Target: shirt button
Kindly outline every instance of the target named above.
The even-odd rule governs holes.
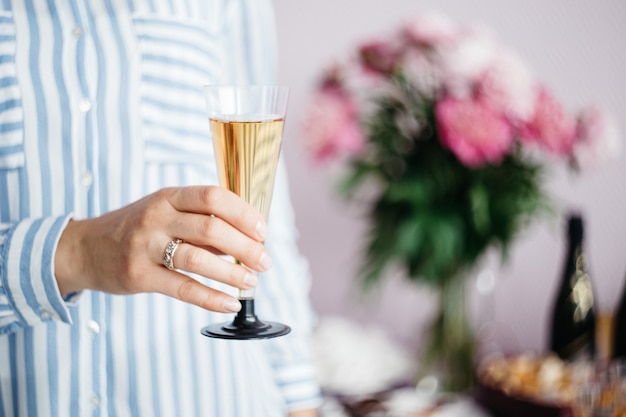
[[[94,320],[89,320],[87,323],[87,328],[89,331],[91,333],[95,335],[99,334],[100,332],[100,325]]]
[[[83,98],[79,101],[78,106],[79,110],[84,113],[88,112],[91,108],[91,101],[87,98]]]
[[[93,174],[89,171],[87,171],[81,176],[80,181],[81,185],[87,188],[91,186],[93,182]]]
[[[40,311],[40,316],[42,320],[49,320],[52,318],[52,314],[46,309],[42,308]]]
[[[90,400],[90,404],[93,409],[98,408],[100,405],[100,398],[96,394],[92,393]]]
[[[83,29],[79,26],[77,26],[72,29],[72,35],[76,38],[77,38],[81,37],[83,33]]]

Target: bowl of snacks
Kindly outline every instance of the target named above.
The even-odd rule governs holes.
[[[524,416],[545,417],[626,417],[626,365],[621,362],[614,362],[605,367],[589,361],[565,361],[552,354],[520,354],[509,356],[495,356],[484,359],[477,370],[479,383],[474,395],[476,401],[497,417],[520,417]]]

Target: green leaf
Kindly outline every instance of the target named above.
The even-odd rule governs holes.
[[[483,235],[487,234],[490,228],[491,224],[489,208],[489,194],[481,182],[471,187],[469,191],[470,204],[470,208],[473,225],[479,235]]]

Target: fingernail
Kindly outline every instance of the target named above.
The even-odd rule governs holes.
[[[227,299],[224,303],[224,307],[227,311],[232,312],[237,312],[241,310],[241,304],[238,300],[234,299]]]
[[[272,265],[272,261],[268,254],[265,252],[263,252],[260,258],[259,263],[261,267],[265,270],[269,269]]]
[[[261,221],[259,221],[256,226],[256,230],[257,234],[260,239],[261,240],[265,240],[269,232],[269,230],[265,222]]]
[[[244,285],[248,287],[254,287],[256,286],[258,281],[258,277],[254,274],[250,273],[246,273],[243,281]]]

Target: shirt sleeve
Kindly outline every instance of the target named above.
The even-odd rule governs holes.
[[[71,216],[62,216],[42,219],[27,219],[14,223],[0,224],[0,334],[10,333],[27,326],[33,326],[39,323],[54,320],[70,323],[71,319],[66,302],[60,294],[54,273],[54,254],[61,235]]]

